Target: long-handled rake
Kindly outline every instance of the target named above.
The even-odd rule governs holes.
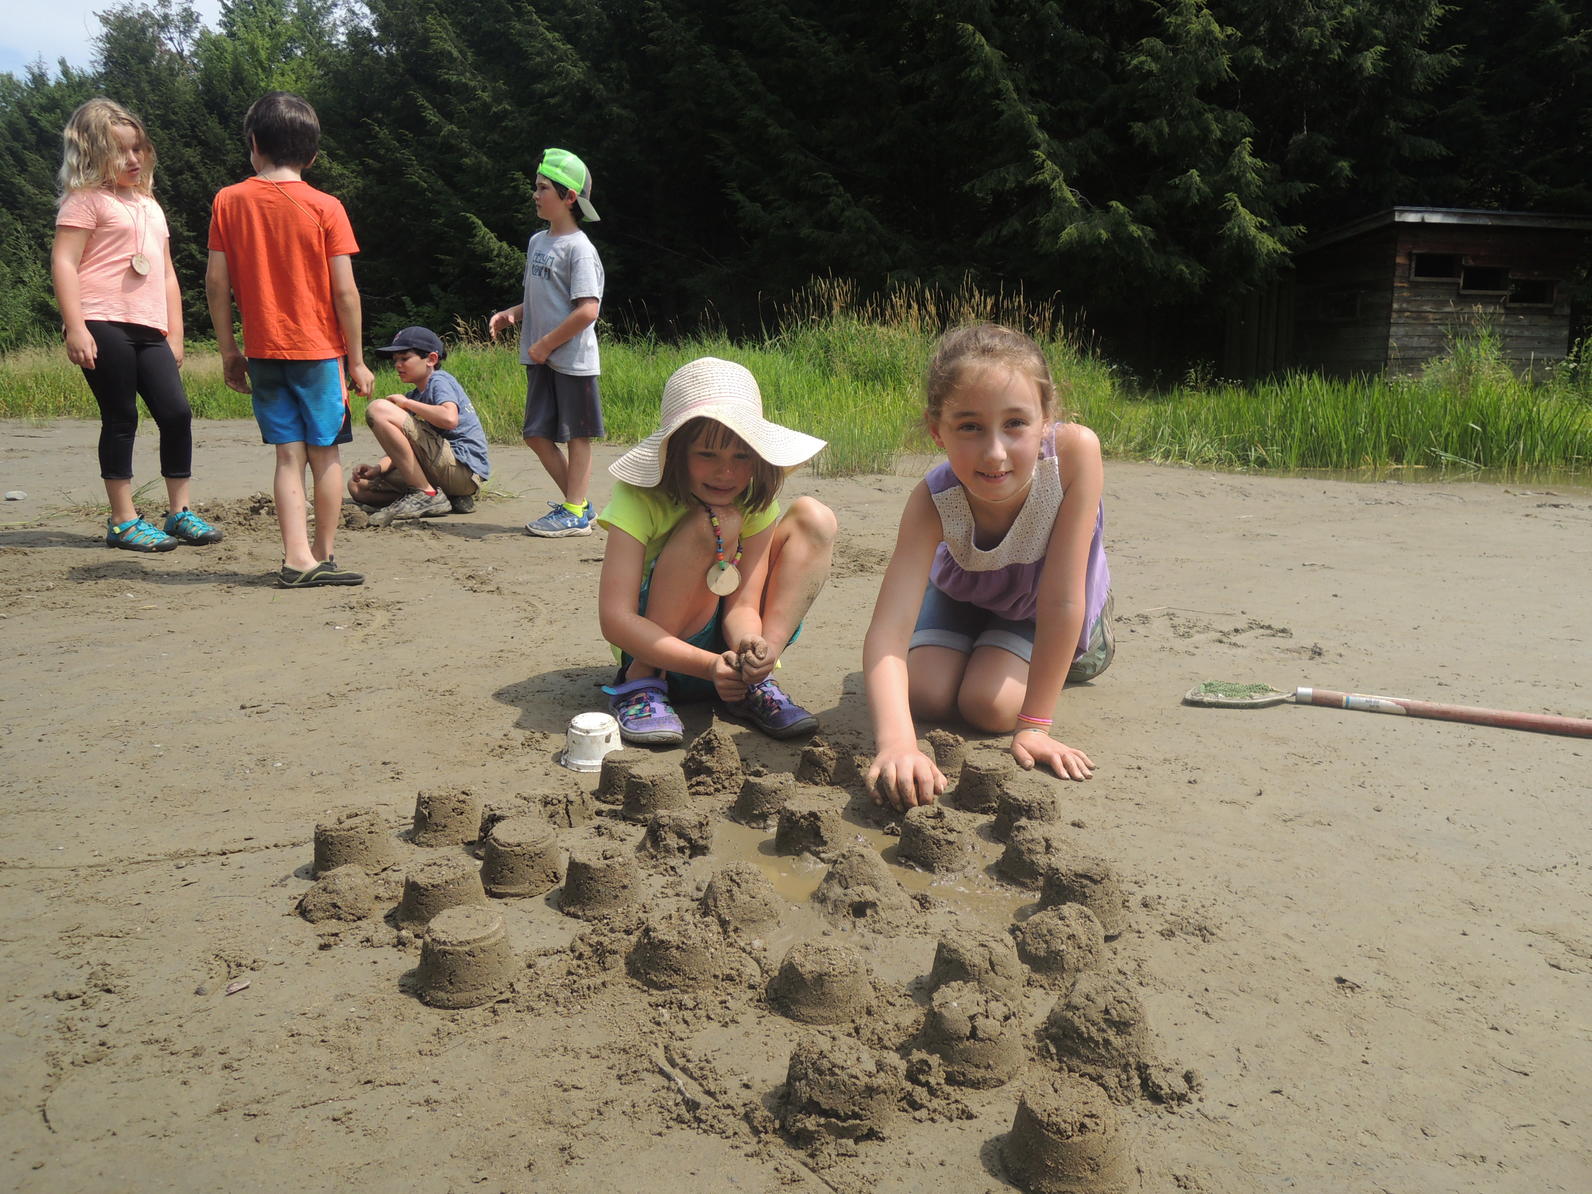
[[[1561,735],[1592,738],[1592,719],[1474,707],[1392,697],[1351,693],[1300,686],[1291,692],[1276,689],[1264,684],[1240,684],[1221,681],[1206,681],[1185,693],[1184,704],[1221,708],[1262,708],[1289,702],[1304,705],[1435,719]]]

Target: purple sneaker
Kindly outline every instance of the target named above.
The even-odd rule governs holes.
[[[749,688],[746,697],[733,703],[721,702],[720,708],[724,715],[734,720],[751,725],[772,738],[785,739],[811,733],[817,729],[819,724],[817,717],[794,702],[769,678]]]
[[[646,677],[641,679],[602,688],[609,696],[609,708],[618,723],[623,740],[630,743],[660,746],[678,745],[683,739],[683,724],[668,701],[666,681],[659,677]]]

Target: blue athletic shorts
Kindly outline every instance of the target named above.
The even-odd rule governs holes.
[[[310,361],[249,358],[247,364],[251,383],[253,411],[265,444],[303,443],[319,447],[352,442],[352,431],[340,359]]]

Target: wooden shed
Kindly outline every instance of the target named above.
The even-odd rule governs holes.
[[[1344,377],[1355,374],[1414,373],[1446,349],[1449,336],[1489,324],[1500,339],[1504,359],[1521,374],[1553,366],[1570,351],[1571,321],[1570,284],[1585,277],[1592,261],[1592,217],[1437,207],[1394,207],[1322,234],[1296,253],[1292,272],[1241,304],[1227,324],[1226,372],[1233,377],[1252,377],[1291,367]]]
[[[1417,372],[1426,361],[1444,352],[1449,336],[1489,325],[1499,337],[1504,358],[1518,373],[1539,371],[1565,359],[1571,343],[1570,283],[1585,276],[1592,253],[1592,217],[1449,208],[1395,207],[1327,232],[1298,251],[1291,287],[1283,286],[1273,295],[1293,300],[1292,341],[1278,353],[1297,367],[1337,375]]]

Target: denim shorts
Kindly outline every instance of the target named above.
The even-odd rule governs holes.
[[[247,365],[251,386],[253,411],[265,444],[303,443],[318,447],[352,442],[352,432],[340,358],[317,361],[248,358]]]
[[[927,585],[918,619],[908,647],[937,646],[968,654],[980,647],[993,646],[1007,651],[1030,663],[1036,627],[1033,620],[1012,620],[1000,617],[978,606],[951,598],[932,584]],[[1113,603],[1109,593],[1104,606],[1090,632],[1086,649],[1076,652],[1066,680],[1074,683],[1092,679],[1105,671],[1114,657],[1114,636],[1111,626]]]

